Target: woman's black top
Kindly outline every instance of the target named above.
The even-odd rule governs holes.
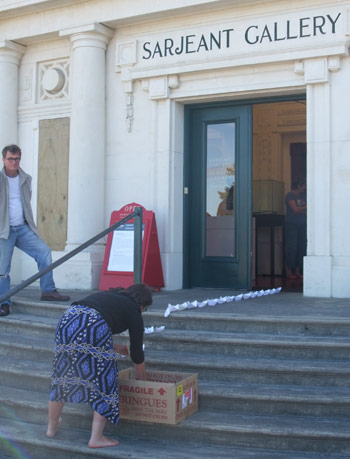
[[[139,305],[126,293],[116,292],[97,292],[71,304],[76,305],[81,305],[88,306],[98,311],[103,317],[111,329],[112,334],[117,334],[127,330],[129,331],[130,343],[130,357],[134,363],[139,364],[144,361],[143,342],[144,325],[142,316]]]

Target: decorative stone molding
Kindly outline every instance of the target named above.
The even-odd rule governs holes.
[[[137,62],[137,40],[133,40],[133,41],[122,43],[117,46],[116,71],[121,71],[122,67],[135,65]]]
[[[141,86],[143,90],[148,92],[149,88],[149,81],[147,78],[146,80],[142,80],[141,82]]]
[[[294,64],[294,72],[298,75],[303,76],[304,74],[304,62],[302,61],[296,61]]]
[[[128,130],[128,132],[132,132],[134,113],[134,108],[133,103],[134,101],[133,96],[134,98],[133,94],[127,94],[126,111],[126,119]]]
[[[26,47],[13,42],[8,40],[3,40],[5,41],[0,41],[0,62],[11,64],[19,65],[20,61],[22,57],[25,52]]]
[[[148,91],[150,99],[155,100],[167,98],[169,97],[169,90],[178,88],[180,85],[180,83],[178,75],[171,75],[169,76],[163,76],[152,78],[146,80],[142,80],[141,86],[143,90]]]
[[[18,122],[26,122],[31,121],[35,119],[48,119],[56,117],[66,117],[71,115],[71,104],[69,99],[60,99],[55,105],[54,111],[51,106],[53,105],[41,103],[43,104],[28,105],[24,105],[18,108]]]
[[[178,75],[170,75],[168,78],[168,85],[170,89],[175,89],[179,88],[180,84],[180,81]]]
[[[63,30],[59,32],[59,36],[66,37],[64,36],[69,36],[72,44],[73,51],[80,47],[95,48],[99,48],[105,50],[110,39],[114,34],[114,31],[102,25],[97,23],[95,23],[86,25]]]
[[[304,62],[305,75],[305,83],[308,84],[319,83],[323,83],[328,81],[328,73],[327,58],[322,58],[320,59],[316,59],[308,60]]]
[[[123,68],[121,72],[121,80],[123,84],[123,88],[125,93],[132,93],[133,91],[133,81],[130,72],[129,68]]]
[[[129,94],[133,92],[133,84],[132,80],[128,81],[127,81],[123,83],[123,89],[125,93]]]
[[[64,37],[78,35],[92,34],[92,37],[100,35],[107,38],[106,44],[110,38],[112,38],[114,34],[113,30],[101,24],[95,22],[93,23],[67,29],[61,30],[59,34],[60,37]],[[86,43],[85,46],[91,46],[91,43]],[[89,35],[86,36],[89,37]]]
[[[303,61],[296,61],[294,64],[294,69],[295,73],[301,76],[305,76],[305,84],[311,84],[328,82],[328,72],[338,72],[341,68],[341,56],[331,56],[327,58],[312,59]]]
[[[126,94],[126,120],[128,132],[132,131],[134,115],[134,106],[133,85],[133,81],[130,74],[130,70],[127,66],[121,69],[121,80],[123,85],[123,89]]]
[[[163,77],[159,77],[153,78],[149,80],[149,88],[148,90],[150,99],[161,99],[168,98],[169,94],[169,90],[167,77],[165,76]]]
[[[328,70],[331,72],[336,72],[340,70],[341,68],[341,60],[340,56],[333,56],[328,58]]]
[[[22,100],[25,101],[31,101],[32,99],[33,85],[33,73],[34,71],[32,67],[25,70],[23,75],[21,92],[22,94]]]
[[[56,67],[54,67],[46,70],[42,78],[42,85],[44,90],[52,94],[56,94],[62,90],[65,84],[65,76],[61,69]]]
[[[5,41],[0,41],[0,61],[5,62],[12,63],[18,65],[22,56],[25,52],[26,47],[13,42],[8,40],[3,40]]]
[[[42,63],[39,63],[39,102],[56,99],[63,99],[68,97],[69,89],[69,59]]]
[[[167,98],[169,97],[169,89],[175,89],[179,87],[179,79],[177,75],[173,75],[169,76],[165,76],[141,80],[141,88],[149,93],[149,99],[156,100]],[[126,120],[128,129],[128,133],[132,131],[134,116],[134,108],[133,87],[133,82],[130,71],[130,67],[121,68],[121,80],[123,83],[124,92],[127,94],[126,99]]]

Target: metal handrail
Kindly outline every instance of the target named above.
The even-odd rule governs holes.
[[[5,294],[0,297],[0,304],[9,299],[13,295],[17,293],[47,273],[51,271],[65,262],[95,242],[108,234],[134,217],[134,275],[133,277],[134,283],[142,282],[142,207],[135,207],[133,212],[109,227],[59,259],[26,280],[19,285],[11,289]]]

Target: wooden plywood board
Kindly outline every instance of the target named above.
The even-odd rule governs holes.
[[[41,120],[39,124],[38,191],[37,219],[39,234],[51,248],[53,250],[64,250],[66,245],[67,233],[68,168],[69,162],[69,118],[60,118],[56,119]]]

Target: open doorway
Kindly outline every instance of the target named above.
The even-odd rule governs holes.
[[[289,291],[302,291],[303,285],[302,278],[292,279],[286,279],[286,244],[284,227],[286,210],[285,201],[286,193],[290,191],[293,183],[297,177],[306,179],[306,100],[300,100],[255,104],[253,106],[253,200],[253,264],[252,283],[254,288],[259,289],[282,286]]]

